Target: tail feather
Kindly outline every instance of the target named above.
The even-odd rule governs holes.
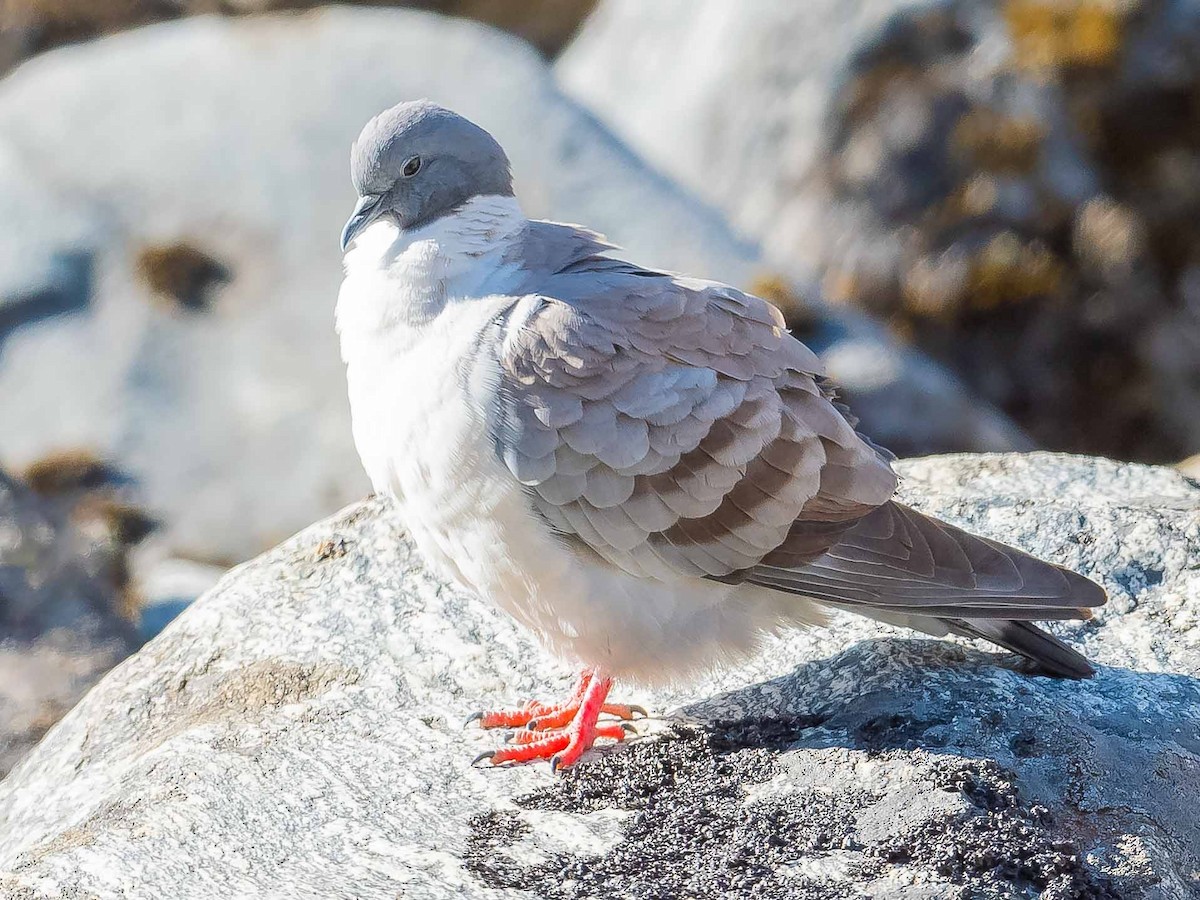
[[[1095,674],[1095,669],[1086,658],[1053,635],[1026,621],[984,620],[963,620],[945,619],[945,623],[953,631],[963,636],[984,639],[1036,662],[1043,671],[1051,675],[1068,678],[1085,678]]]
[[[1066,677],[1086,677],[1094,672],[1087,660],[1060,640],[1029,623],[1036,620],[1089,619],[1092,608],[1107,601],[1103,588],[1078,573],[1040,560],[1020,550],[969,533],[892,501],[870,512],[822,556],[796,567],[759,565],[738,574],[746,581],[810,598],[870,616],[879,613],[936,620],[955,633],[992,642],[1034,660],[1048,673]]]

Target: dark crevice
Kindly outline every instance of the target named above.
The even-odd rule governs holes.
[[[58,253],[53,258],[57,276],[52,286],[25,296],[8,299],[0,303],[0,344],[16,329],[32,323],[60,316],[83,312],[89,307],[92,294],[94,261],[91,253],[82,251]]]

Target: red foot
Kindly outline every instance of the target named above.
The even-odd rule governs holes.
[[[474,762],[489,759],[493,766],[508,762],[526,762],[538,759],[550,759],[552,772],[573,765],[598,737],[622,741],[631,727],[626,723],[601,724],[598,720],[601,714],[608,714],[623,719],[633,718],[635,714],[647,715],[642,707],[604,703],[611,685],[611,679],[601,677],[590,671],[584,671],[569,699],[561,703],[549,704],[532,701],[515,710],[482,712],[474,715],[467,721],[479,721],[483,728],[511,727],[525,726],[510,736],[508,746],[481,754]]]

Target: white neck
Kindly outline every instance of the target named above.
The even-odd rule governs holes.
[[[357,237],[344,259],[346,276],[337,306],[337,326],[341,334],[389,331],[398,326],[418,327],[435,319],[447,305],[500,292],[516,267],[504,264],[503,259],[527,221],[515,197],[490,195],[473,197],[453,213],[418,228],[405,231],[386,218],[372,224]]]

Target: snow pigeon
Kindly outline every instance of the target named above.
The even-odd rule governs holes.
[[[761,298],[721,283],[643,268],[622,260],[601,236],[578,226],[527,219],[514,195],[509,159],[495,138],[474,123],[429,101],[403,102],[368,122],[352,149],[352,178],[359,200],[342,234],[345,272],[336,311],[358,452],[376,491],[389,495],[420,552],[434,571],[494,602],[582,672],[569,698],[476,715],[483,727],[520,727],[490,758],[492,764],[548,758],[556,769],[574,764],[598,737],[620,740],[637,708],[607,702],[614,678],[646,683],[675,680],[748,654],[765,634],[824,623],[828,610],[846,610],[932,634],[983,638],[1029,658],[1050,676],[1085,677],[1093,671],[1086,659],[1032,621],[1085,618],[1106,599],[1103,590],[1085,577],[924,515],[892,499],[897,483],[890,454],[858,432],[814,353],[788,332],[780,311]]]

